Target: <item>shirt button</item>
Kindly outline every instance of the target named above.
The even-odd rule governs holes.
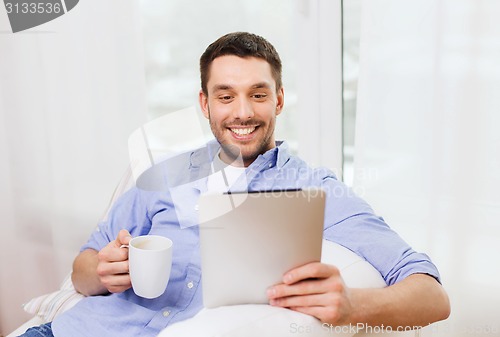
[[[164,317],[168,317],[170,315],[170,311],[166,310],[168,311],[164,311],[163,314]]]
[[[274,165],[271,163],[267,166],[270,168]]]
[[[187,283],[187,287],[190,289],[193,288],[194,285],[192,281],[191,281]]]
[[[199,205],[195,205],[194,209],[196,210],[194,211],[198,211],[199,209]]]

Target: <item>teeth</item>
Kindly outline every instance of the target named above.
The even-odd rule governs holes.
[[[239,128],[231,129],[232,132],[236,134],[241,136],[250,134],[251,133],[255,130],[255,127],[251,127],[253,128],[245,128],[243,129]]]

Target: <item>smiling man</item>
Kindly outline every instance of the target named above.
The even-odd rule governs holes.
[[[346,287],[337,267],[321,263],[310,263],[287,272],[281,284],[271,285],[268,291],[269,304],[305,313],[329,324],[338,325],[363,323],[372,326],[423,326],[448,317],[450,308],[447,296],[440,283],[439,272],[427,255],[415,251],[392,230],[363,200],[356,196],[327,169],[309,167],[303,160],[291,154],[285,142],[276,142],[274,134],[277,115],[283,112],[284,92],[281,80],[281,61],[274,47],[264,38],[250,33],[238,32],[223,36],[209,46],[200,58],[201,88],[198,101],[217,141],[167,160],[156,168],[162,181],[168,181],[168,188],[155,191],[146,191],[136,187],[125,193],[113,206],[108,216],[91,236],[74,262],[72,279],[76,289],[88,296],[49,324],[28,330],[24,336],[82,337],[87,336],[155,336],[166,327],[194,316],[203,308],[200,281],[201,277],[196,206],[200,194],[209,191],[252,191],[295,188],[320,187],[327,193],[324,229],[324,239],[336,242],[363,257],[379,271],[388,286],[382,289],[351,289]],[[138,297],[131,288],[127,251],[120,247],[129,243],[131,236],[154,234],[169,237],[175,244],[171,276],[166,292],[156,299],[148,300]],[[219,180],[214,173],[222,170],[229,174],[230,179]]]
[[[224,55],[216,58],[212,61],[209,70],[208,82],[202,86],[199,96],[200,105],[204,114],[209,120],[211,129],[222,148],[221,159],[228,163],[232,163],[241,155],[244,166],[249,166],[258,156],[275,147],[274,133],[276,118],[282,111],[284,100],[284,92],[281,86],[272,75],[271,66],[266,60],[252,56],[243,58],[235,55]],[[202,62],[206,61],[202,56]]]

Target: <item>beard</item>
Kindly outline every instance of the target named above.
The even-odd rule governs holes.
[[[231,161],[234,166],[249,166],[258,156],[275,147],[274,138],[275,117],[271,119],[268,123],[255,119],[251,119],[244,121],[235,121],[225,122],[221,124],[216,123],[209,115],[209,123],[213,134],[221,146],[221,148],[227,158]],[[239,142],[233,138],[230,134],[229,126],[254,126],[258,124],[254,132],[258,132],[257,137],[249,142]]]

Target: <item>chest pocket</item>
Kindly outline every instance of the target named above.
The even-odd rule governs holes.
[[[170,192],[172,200],[178,221],[181,228],[187,228],[193,226],[198,225],[198,202],[200,191],[195,182],[170,188]]]

